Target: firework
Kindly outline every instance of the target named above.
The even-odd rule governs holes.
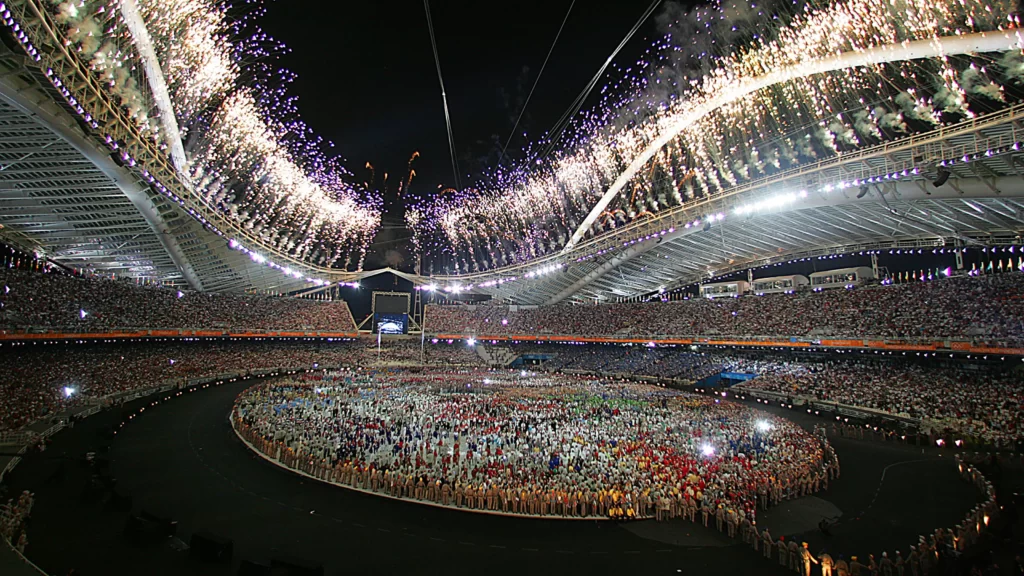
[[[442,263],[447,274],[491,269],[553,253],[580,240],[681,205],[711,197],[736,186],[807,163],[932,128],[1006,105],[1005,82],[1019,83],[1024,69],[1019,50],[1010,50],[995,63],[982,55],[954,56],[957,39],[973,33],[1017,28],[1013,2],[972,0],[849,0],[842,2],[779,2],[775,5],[715,5],[669,16],[665,33],[635,66],[617,71],[621,79],[606,88],[600,105],[577,118],[569,134],[559,142],[542,141],[524,150],[517,166],[498,168],[473,189],[423,202],[412,211],[423,250]],[[913,49],[924,44],[924,58]]]
[[[245,234],[291,257],[322,266],[361,267],[365,249],[379,227],[381,204],[379,196],[352,184],[352,175],[323,150],[330,147],[298,119],[294,98],[284,90],[294,76],[271,65],[273,57],[287,49],[254,25],[263,8],[251,2],[245,14],[218,0],[73,0],[52,4],[56,20],[64,26],[66,44],[75,48],[135,121],[141,132],[167,150],[184,183],[211,209],[224,213]],[[159,110],[159,116],[149,116],[151,110]]]

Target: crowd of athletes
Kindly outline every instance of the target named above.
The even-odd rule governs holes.
[[[993,485],[969,462],[957,455],[960,472],[983,496],[955,527],[936,529],[902,552],[859,555],[812,553],[808,546],[758,527],[757,513],[790,498],[813,494],[840,475],[839,463],[822,426],[809,433],[783,419],[769,417],[735,404],[634,383],[530,373],[519,376],[479,371],[366,375],[349,371],[280,379],[249,390],[236,400],[234,416],[238,430],[254,448],[285,465],[322,480],[388,496],[485,512],[541,516],[682,519],[712,527],[749,545],[783,567],[808,576],[816,564],[824,575],[917,576],[950,570],[958,556],[978,541],[982,531],[999,512]]]
[[[345,301],[329,301],[256,295],[194,292],[154,285],[140,285],[131,280],[117,280],[104,277],[79,277],[53,270],[48,272],[0,267],[0,330],[43,330],[73,332],[100,332],[121,329],[195,329],[239,331],[268,330],[355,332],[355,322]]]
[[[448,334],[499,335],[526,335],[549,334],[591,336],[715,335],[856,338],[872,337],[891,338],[972,338],[986,341],[1019,343],[1024,341],[1024,273],[1014,272],[976,277],[969,276],[893,285],[718,299],[695,298],[680,301],[583,305],[563,305],[512,308],[499,305],[449,305],[428,307],[425,318],[427,331]]]
[[[812,435],[786,420],[773,418],[740,405],[641,384],[540,374],[522,376],[478,371],[362,375],[348,372],[272,382],[246,391],[236,403],[236,418],[246,437],[262,452],[319,478],[392,496],[509,514],[628,518],[645,517],[701,517],[732,533],[754,523],[758,509],[786,498],[817,492],[839,473],[838,461],[823,435]]]

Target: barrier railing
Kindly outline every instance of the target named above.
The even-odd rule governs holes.
[[[835,348],[925,352],[943,352],[1024,356],[1024,346],[1015,342],[992,345],[989,341],[980,338],[972,339],[942,338],[892,338],[867,336],[855,338],[826,339],[779,335],[771,336],[673,335],[593,335],[589,336],[548,334],[471,334],[438,332],[427,333],[434,337],[451,340],[473,338],[479,341],[550,343],[574,342],[593,343],[608,343],[675,346],[684,345],[771,347],[799,349]]]
[[[798,395],[789,395],[768,391],[747,388],[739,384],[736,389],[741,390],[743,394],[763,400],[782,402],[791,400],[794,406],[808,407],[814,410],[823,410],[833,412],[840,415],[859,418],[871,418],[900,423],[904,425],[920,428],[924,421],[919,418],[900,415],[876,409],[834,402],[829,402],[810,397]]]

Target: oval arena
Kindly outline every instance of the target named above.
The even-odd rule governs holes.
[[[1024,97],[1024,51],[1020,2],[1009,0],[808,0],[488,3],[174,0],[3,0],[0,4],[0,576],[596,575],[983,576],[1024,572]]]
[[[812,494],[839,471],[834,452],[823,438],[816,438],[788,421],[720,399],[665,390],[656,386],[545,374],[429,371],[391,374],[330,373],[296,380],[273,381],[246,391],[238,398],[233,416],[239,435],[266,457],[324,481],[393,497],[495,513],[582,518],[695,517],[698,501],[728,522],[730,534],[742,523],[748,530],[758,508],[787,496]]]

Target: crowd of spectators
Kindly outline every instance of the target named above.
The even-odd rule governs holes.
[[[725,521],[730,531],[754,521],[759,508],[787,497],[809,494],[827,485],[829,473],[837,473],[838,461],[822,435],[813,435],[788,421],[736,404],[647,385],[597,378],[478,370],[383,373],[340,372],[330,380],[314,374],[311,380],[282,379],[246,390],[236,402],[235,417],[246,438],[264,453],[322,479],[397,497],[513,514],[627,518],[669,515],[711,515],[720,529]]]
[[[1012,272],[977,277],[965,276],[932,281],[881,286],[715,299],[697,298],[680,301],[578,305],[565,304],[537,307],[490,305],[454,305],[428,306],[425,316],[426,329],[431,333],[491,336],[539,335],[614,336],[649,337],[659,335],[695,336],[704,335],[863,338],[868,337],[891,338],[974,338],[1003,342],[1024,343],[1024,273]]]
[[[554,356],[545,366],[553,370],[574,369],[590,372],[623,373],[676,379],[686,384],[725,372],[757,375],[738,386],[737,390],[762,390],[819,401],[875,409],[889,414],[924,420],[927,427],[937,432],[949,431],[977,445],[1011,446],[1024,438],[1024,390],[1019,373],[1014,370],[979,366],[925,364],[900,360],[801,360],[783,355],[690,352],[672,348],[645,349],[641,347],[557,345],[533,348],[547,351]],[[675,372],[678,366],[691,367],[690,372]]]
[[[737,386],[736,390],[767,391],[817,401],[874,409],[888,414],[923,420],[927,429],[937,433],[949,433],[973,444],[1009,447],[1024,439],[1024,389],[1019,372],[1002,366],[924,363],[898,359],[844,360],[835,356],[797,358],[790,355],[748,351],[736,352],[696,352],[681,348],[605,345],[547,345],[526,344],[515,347],[515,351],[550,358],[541,364],[545,370],[621,374],[673,379],[681,385],[694,384],[723,373],[737,373],[756,376]]]
[[[77,332],[99,332],[118,329],[219,329],[236,331],[257,330],[322,331],[354,332],[356,327],[348,305],[341,300],[329,301],[273,296],[185,291],[156,285],[140,285],[129,279],[72,276],[55,270],[39,271],[0,267],[0,330],[47,330]]]
[[[743,390],[762,390],[821,401],[875,409],[891,414],[926,420],[928,425],[937,430],[950,430],[976,443],[989,443],[1001,446],[1010,446],[1024,437],[1024,388],[1018,371],[969,370],[956,366],[927,366],[915,363],[889,362],[830,361],[826,362],[790,362],[785,367],[744,382],[737,387]]]
[[[543,364],[546,370],[597,372],[615,374],[626,374],[671,379],[683,384],[697,382],[705,378],[725,372],[734,372],[762,374],[785,368],[787,362],[751,356],[704,352],[691,352],[679,347],[620,346],[612,345],[544,345],[522,344],[512,349],[519,354],[533,354],[548,358]]]
[[[182,381],[193,378],[264,368],[307,368],[349,365],[371,366],[378,362],[376,342],[311,340],[190,340],[112,344],[67,342],[51,344],[4,345],[0,353],[0,431],[17,429],[29,423],[113,394],[149,388],[169,380]],[[427,345],[427,364],[444,365],[479,364],[479,357],[466,354],[462,347]],[[385,340],[382,350],[390,351],[396,342]],[[417,345],[415,357],[418,362],[419,349]]]

